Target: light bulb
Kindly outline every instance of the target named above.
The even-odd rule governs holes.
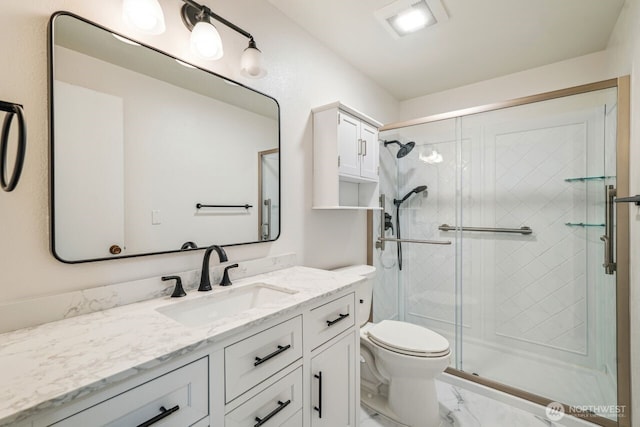
[[[244,51],[241,57],[241,74],[246,77],[253,78],[260,78],[266,76],[266,70],[262,66],[262,55],[260,50],[256,46],[254,41],[250,39],[249,46]]]
[[[219,34],[215,27],[211,23],[204,21],[200,21],[193,27],[190,39],[190,43],[191,51],[197,56],[202,59],[209,60],[215,60],[220,59],[223,55],[223,48],[221,39]]]
[[[157,0],[123,0],[123,20],[129,25],[144,33],[156,35],[164,32],[166,28],[165,24],[164,15],[160,6]]]
[[[426,26],[428,22],[428,18],[424,11],[417,9],[412,9],[398,15],[396,19],[396,25],[405,33],[409,33],[415,31],[422,28]]]

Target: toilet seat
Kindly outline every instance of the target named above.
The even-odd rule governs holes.
[[[402,354],[417,357],[441,357],[449,354],[450,350],[448,341],[443,337],[435,332],[423,327],[409,323],[390,320],[384,320],[379,323],[372,326],[367,332],[367,336],[374,344],[391,351]]]

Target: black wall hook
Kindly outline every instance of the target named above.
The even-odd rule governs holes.
[[[7,113],[5,116],[0,134],[0,188],[7,192],[13,191],[17,185],[21,175],[24,163],[26,148],[26,127],[22,105],[0,101],[0,110]],[[13,171],[10,178],[7,177],[7,153],[9,142],[9,134],[14,115],[17,116],[18,124],[18,143]]]

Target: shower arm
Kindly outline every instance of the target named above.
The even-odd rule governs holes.
[[[411,239],[404,239],[388,238],[384,237],[385,235],[384,222],[385,224],[385,210],[384,212],[386,196],[382,193],[379,198],[380,207],[383,208],[379,211],[381,212],[380,223],[380,234],[374,246],[378,249],[385,250],[385,242],[408,243],[426,244],[439,245],[450,245],[453,243],[451,241],[443,240],[433,240]]]

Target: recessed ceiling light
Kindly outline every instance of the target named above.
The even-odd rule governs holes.
[[[440,0],[398,0],[374,12],[376,17],[394,38],[399,38],[433,25],[448,20],[448,16]]]

